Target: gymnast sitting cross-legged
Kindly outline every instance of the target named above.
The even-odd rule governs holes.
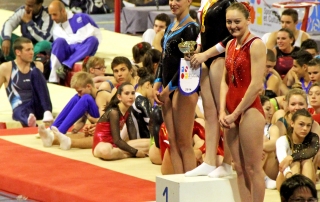
[[[131,157],[137,157],[141,158],[147,156],[149,147],[149,139],[137,139],[137,135],[131,115],[131,108],[135,98],[135,91],[133,85],[129,83],[125,82],[118,87],[116,93],[111,100],[108,106],[106,107],[105,112],[100,118],[96,126],[96,129],[94,135],[94,144],[92,150],[94,156],[106,160],[113,160],[126,158]],[[124,141],[120,136],[120,132],[124,125],[125,123],[128,131],[129,141]]]

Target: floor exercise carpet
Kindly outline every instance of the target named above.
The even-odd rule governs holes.
[[[35,200],[44,201],[117,201],[121,202],[130,201],[155,201],[155,183],[150,181],[141,179],[100,167],[83,162],[78,161],[44,152],[0,139],[0,160],[1,164],[0,175],[0,190],[23,195]],[[1,135],[7,134],[9,130],[0,130]],[[37,130],[29,129],[25,133],[33,133]],[[14,130],[8,133],[12,134]]]

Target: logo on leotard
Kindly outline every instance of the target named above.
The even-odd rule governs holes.
[[[82,21],[82,17],[80,16],[76,19],[77,23],[81,23]]]
[[[188,72],[188,66],[182,66],[181,69],[181,79],[188,79],[188,75],[189,77]]]

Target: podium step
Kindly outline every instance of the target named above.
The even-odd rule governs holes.
[[[156,177],[156,201],[159,202],[216,202],[220,201],[227,202],[241,202],[238,190],[236,174],[234,174],[231,176],[223,178],[210,178],[206,176],[192,177],[185,177],[184,174],[178,174],[174,175],[165,175]]]

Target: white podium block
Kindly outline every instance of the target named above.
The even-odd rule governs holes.
[[[209,178],[208,176],[190,177],[185,177],[184,174],[178,174],[176,175],[165,175],[156,177],[156,201],[159,202],[224,202],[241,202],[240,198],[237,184],[236,173],[231,176],[222,178]]]

